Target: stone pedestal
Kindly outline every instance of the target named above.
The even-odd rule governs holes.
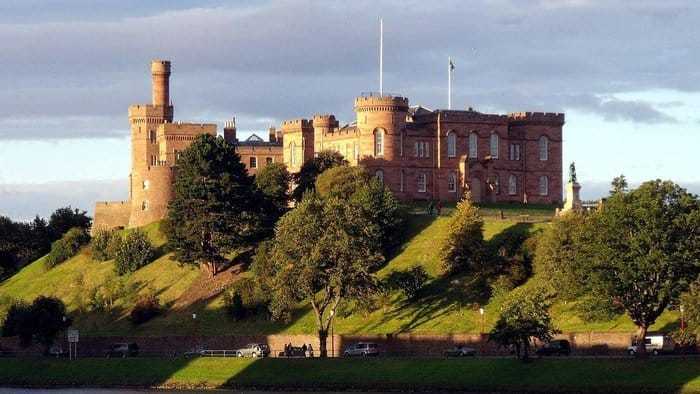
[[[581,187],[578,183],[574,182],[569,182],[566,186],[566,198],[564,206],[560,213],[565,213],[571,211],[580,211],[582,208],[582,204],[580,198],[580,191]]]

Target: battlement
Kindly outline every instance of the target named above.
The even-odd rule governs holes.
[[[563,124],[565,120],[565,113],[532,112],[515,112],[508,114],[509,119],[516,121],[522,121],[545,122],[550,122]]]
[[[143,104],[141,105],[133,105],[129,106],[128,113],[129,119],[132,120],[135,118],[157,118],[161,119],[164,118],[168,119],[172,119],[173,113],[173,106],[156,106],[148,104]]]
[[[408,112],[408,98],[402,96],[389,94],[368,93],[364,93],[360,96],[355,98],[354,108],[356,112],[379,111],[399,111]]]
[[[154,59],[151,63],[151,71],[153,75],[163,74],[164,75],[170,75],[171,71],[171,62],[166,60]]]
[[[338,127],[339,123],[336,119],[334,115],[330,114],[318,114],[313,116],[312,123],[313,127],[335,128]]]
[[[281,129],[282,127],[283,132],[299,131],[303,129],[309,128],[313,127],[312,120],[301,118],[286,120],[282,122]]]

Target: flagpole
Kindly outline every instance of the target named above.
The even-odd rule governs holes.
[[[452,64],[451,57],[448,57],[448,110],[450,110],[452,105],[451,93],[452,77]]]
[[[383,18],[380,17],[380,38],[379,61],[379,90],[380,96],[383,96]]]

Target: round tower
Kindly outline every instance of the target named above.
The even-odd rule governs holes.
[[[318,114],[313,117],[312,123],[314,131],[314,141],[315,147],[314,151],[319,152],[324,149],[324,136],[338,127],[339,123],[336,119],[334,115],[328,114],[318,115]]]
[[[357,126],[360,130],[362,151],[361,156],[370,156],[390,162],[400,156],[400,135],[405,129],[408,106],[408,99],[400,96],[382,95],[364,95],[355,99],[354,110],[356,114]],[[377,148],[377,137],[381,142],[381,148]]]
[[[169,90],[169,79],[171,72],[171,65],[170,61],[162,60],[153,60],[151,64],[152,84],[152,104],[155,106],[161,106],[166,107],[170,105]]]

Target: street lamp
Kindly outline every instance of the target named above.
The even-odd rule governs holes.
[[[195,347],[194,351],[198,351],[197,346],[197,340],[196,333],[197,315],[196,313],[192,313],[193,325],[193,338]]]
[[[479,310],[481,321],[480,335],[481,334],[483,334],[484,330],[484,312],[485,312],[483,307],[480,307]]]
[[[680,319],[681,331],[684,331],[685,327],[684,316],[684,307],[682,303],[680,306],[680,310],[681,314]]]
[[[332,310],[330,311],[331,325],[331,357],[334,357],[335,354],[334,349],[334,328],[333,330],[334,325],[334,321],[333,319],[335,312],[336,311]]]

